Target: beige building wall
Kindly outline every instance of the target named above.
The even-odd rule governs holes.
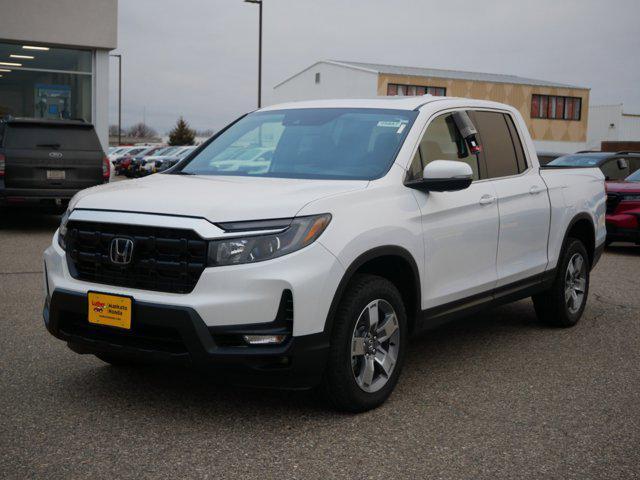
[[[118,0],[0,0],[0,38],[7,41],[66,46],[74,46],[82,48],[102,48],[110,50],[117,48],[117,14]]]
[[[538,141],[569,142],[579,143],[586,142],[589,105],[589,89],[560,88],[525,85],[424,77],[383,74],[378,75],[378,95],[383,96],[387,94],[387,87],[388,83],[422,86],[445,87],[447,96],[472,98],[495,101],[508,104],[518,109],[523,116],[533,139]],[[581,117],[579,121],[553,119],[531,119],[531,108],[532,94],[552,95],[576,97],[582,98]]]

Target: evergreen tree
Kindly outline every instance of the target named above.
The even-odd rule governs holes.
[[[169,145],[176,146],[189,145],[193,145],[195,140],[195,131],[189,128],[188,124],[181,116],[177,122],[175,127],[169,134]]]

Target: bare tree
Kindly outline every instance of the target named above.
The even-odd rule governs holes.
[[[206,138],[213,136],[216,132],[216,130],[212,129],[207,129],[203,130],[196,130],[196,136],[201,137],[208,137]]]
[[[127,136],[137,138],[146,138],[153,137],[157,136],[157,131],[142,122],[140,122],[128,128],[126,132]]]
[[[109,128],[109,135],[112,136],[118,136],[119,131],[118,130],[118,125],[110,125]]]

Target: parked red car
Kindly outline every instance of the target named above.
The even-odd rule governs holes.
[[[607,198],[607,212],[606,217],[607,239],[608,244],[618,241],[633,242],[640,245],[640,169],[622,181],[616,182],[606,182]]]

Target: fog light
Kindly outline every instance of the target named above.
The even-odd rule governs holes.
[[[288,335],[243,335],[243,338],[246,343],[250,345],[275,345],[283,343],[287,336]]]

